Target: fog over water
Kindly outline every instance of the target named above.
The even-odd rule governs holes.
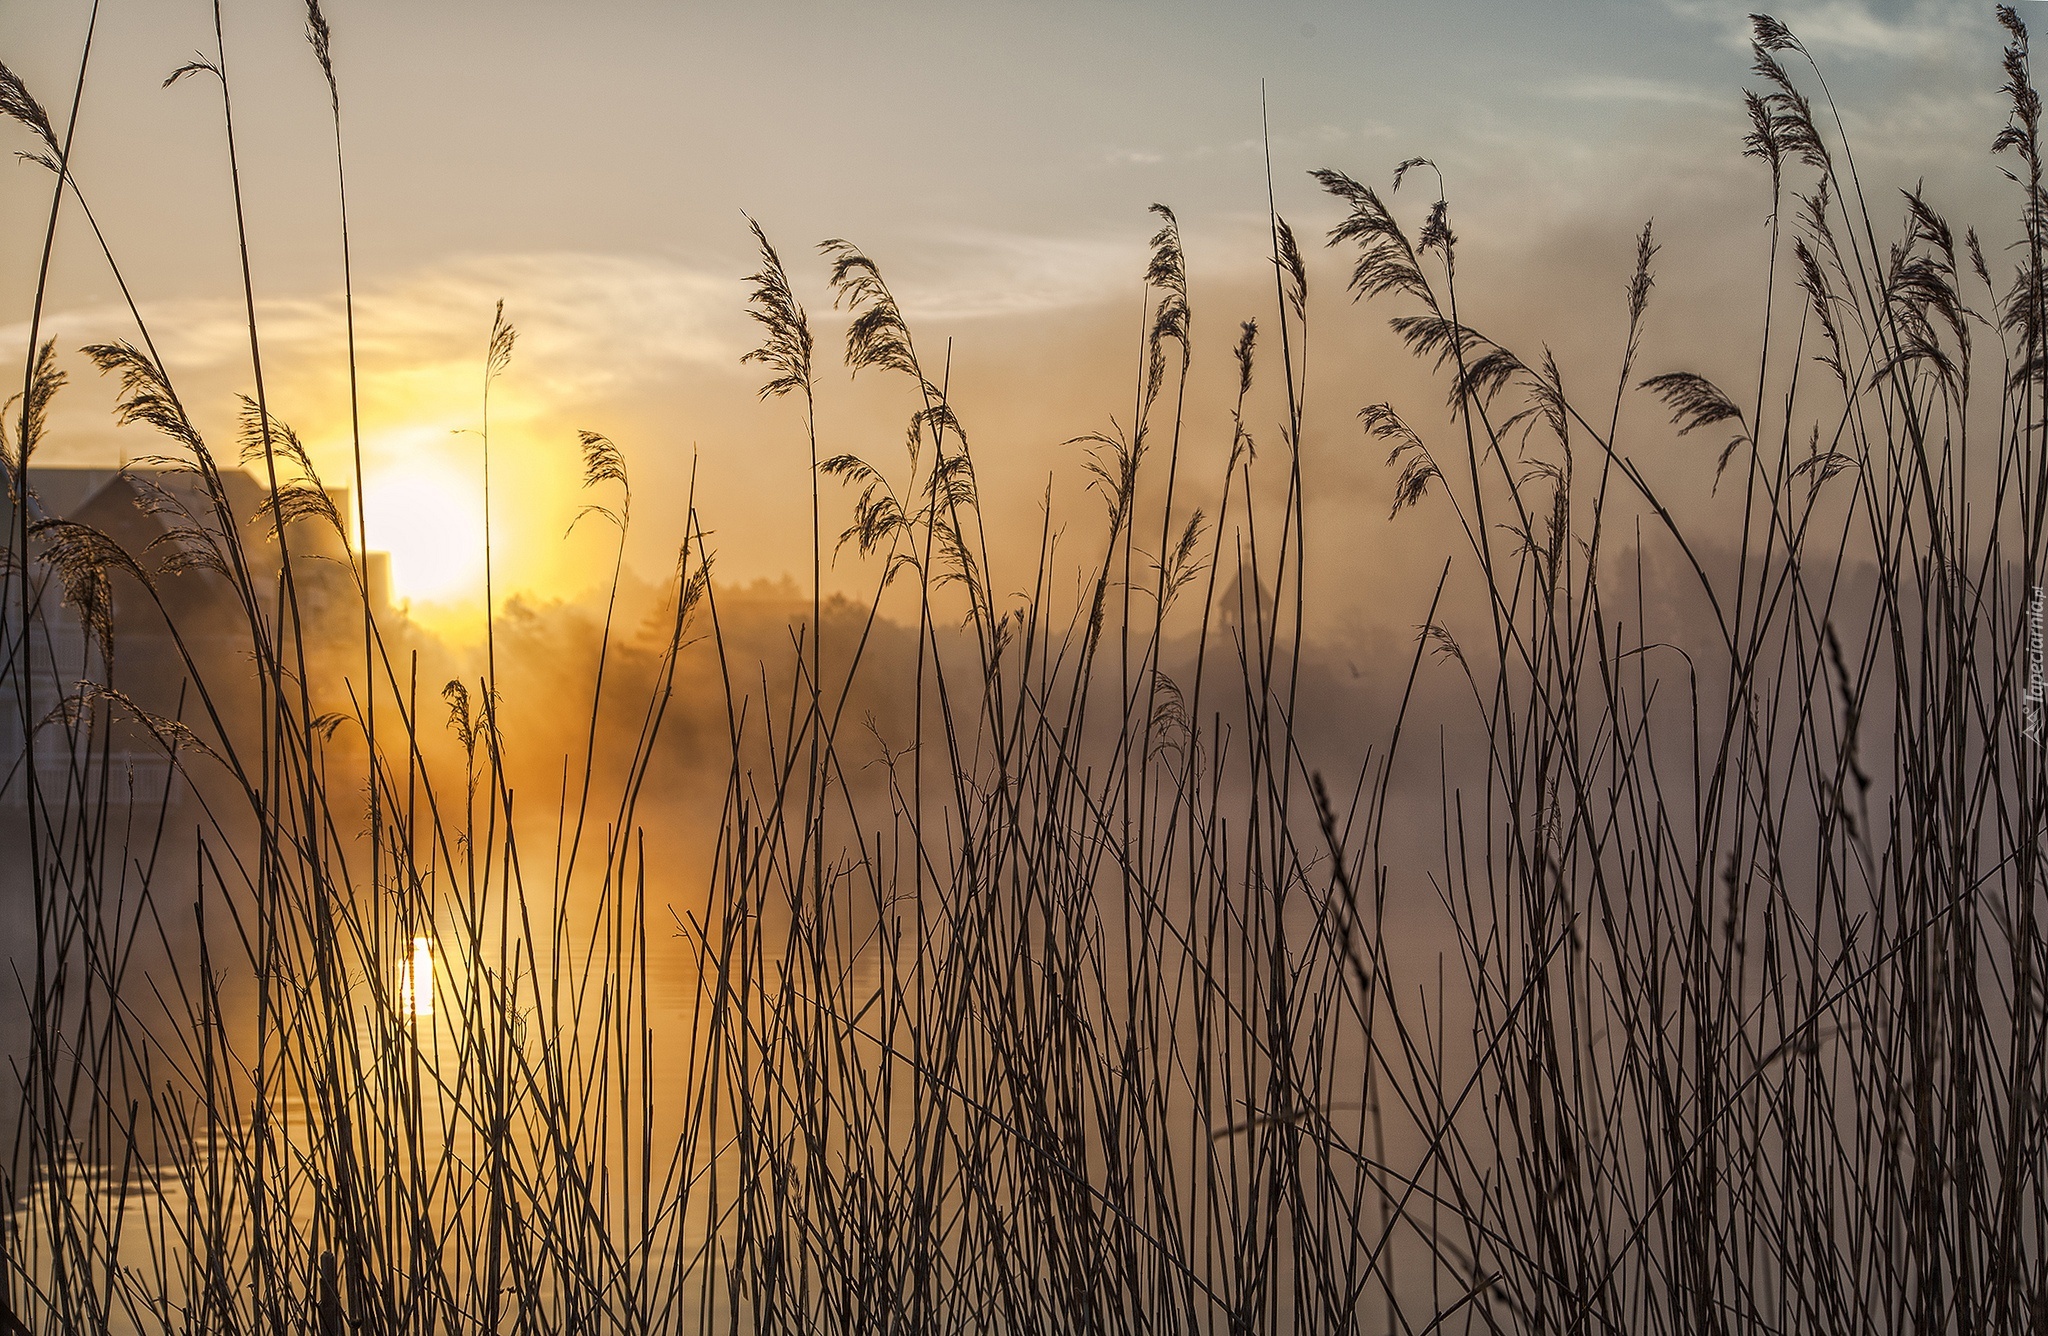
[[[6,419],[0,760],[1,1089],[0,1330],[774,1331],[2019,1330],[2040,1324],[2048,1203],[2039,703],[2026,689],[2048,493],[2042,169],[2025,13],[1896,0],[1818,0],[1764,19],[1727,4],[1020,6],[203,4],[0,4],[0,147],[24,150],[0,203],[0,346],[25,372]]]

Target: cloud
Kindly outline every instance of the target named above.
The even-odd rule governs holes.
[[[1927,57],[1947,54],[1957,50],[1975,25],[1976,12],[1964,6],[1916,4],[1898,18],[1884,17],[1859,0],[1828,0],[1820,5],[1799,5],[1790,9],[1784,19],[1812,50],[1903,57]]]
[[[547,349],[552,373],[572,388],[591,390],[682,363],[724,363],[731,360],[745,289],[738,275],[715,274],[659,258],[566,253],[463,257],[366,283],[356,293],[357,350],[364,362],[417,365],[446,356],[480,361],[495,304],[501,298],[533,350]],[[141,309],[173,374],[240,374],[249,352],[245,308],[231,299],[205,298],[146,304]],[[340,292],[261,298],[256,311],[267,359],[282,373],[301,359],[331,355],[345,344],[345,311]],[[137,336],[126,308],[108,305],[60,312],[45,318],[44,329],[62,331],[65,343]],[[28,333],[24,323],[0,328],[0,346],[19,345]]]
[[[1968,6],[1916,0],[1900,5],[1875,5],[1864,0],[1788,0],[1774,9],[1774,13],[1816,54],[1829,53],[1923,59],[1951,56],[1982,37],[1988,15]],[[1748,4],[1726,4],[1711,0],[1664,0],[1668,10],[1683,17],[1720,26],[1727,44],[1745,49],[1752,38]]]
[[[386,377],[421,379],[480,364],[496,301],[519,330],[521,372],[556,400],[593,400],[618,387],[655,381],[682,369],[732,370],[758,333],[745,317],[747,288],[740,269],[713,271],[663,257],[570,253],[460,256],[362,284],[356,294],[356,338],[360,364]],[[907,248],[912,261],[883,268],[911,318],[964,320],[1080,307],[1135,284],[1143,266],[1143,227],[1111,235],[1042,235],[1003,229],[956,229],[925,233]],[[247,380],[249,349],[246,310],[233,298],[202,298],[144,304],[142,312],[175,378]],[[283,383],[318,365],[326,375],[341,374],[346,325],[342,294],[261,297],[256,306],[268,375]],[[64,349],[113,338],[140,341],[127,308],[106,303],[46,315],[43,334],[57,333]],[[844,326],[845,313],[833,311],[826,292],[805,290],[813,331],[822,338]],[[28,333],[25,322],[0,326],[0,348],[20,348]]]
[[[1093,305],[1111,292],[1134,291],[1143,268],[1145,232],[1140,228],[1112,235],[1040,235],[1008,230],[959,228],[921,235],[910,248],[917,257],[916,267],[890,277],[909,318],[966,320]]]
[[[1626,76],[1593,74],[1576,76],[1553,83],[1544,90],[1551,96],[1576,101],[1601,102],[1642,102],[1673,106],[1724,107],[1730,99],[1674,82]]]

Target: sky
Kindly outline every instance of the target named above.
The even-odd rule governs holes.
[[[1230,348],[1243,318],[1272,319],[1267,192],[1311,247],[1310,530],[1330,618],[1373,616],[1385,574],[1434,570],[1451,536],[1423,521],[1388,523],[1393,474],[1354,421],[1364,403],[1392,398],[1424,429],[1448,425],[1441,394],[1383,332],[1391,307],[1359,307],[1344,292],[1347,258],[1320,243],[1341,212],[1306,173],[1331,166],[1385,190],[1399,161],[1427,155],[1446,180],[1470,323],[1526,351],[1552,346],[1575,384],[1611,381],[1635,233],[1652,218],[1662,249],[1643,370],[1741,368],[1762,313],[1768,175],[1741,155],[1749,0],[1490,3],[583,3],[330,1],[348,186],[371,546],[392,550],[398,594],[451,628],[474,620],[477,534],[483,353],[498,300],[521,334],[511,367],[491,392],[499,590],[572,598],[608,574],[609,533],[589,523],[564,536],[581,503],[575,431],[604,431],[624,448],[636,487],[630,567],[655,582],[670,568],[691,481],[726,580],[774,579],[808,569],[807,437],[793,402],[760,402],[746,305],[756,219],[782,254],[819,337],[821,450],[895,458],[913,400],[906,384],[845,375],[819,241],[849,238],[882,265],[929,363],[947,368],[999,542],[1031,542],[1049,489],[1061,523],[1092,517],[1077,437],[1129,420],[1154,201],[1177,210],[1188,252],[1195,338],[1191,423],[1211,454],[1226,446]],[[218,86],[164,76],[215,44],[213,7],[195,0],[101,0],[72,159],[80,186],[188,402],[220,441],[251,378]],[[268,389],[276,413],[300,429],[328,483],[348,482],[350,456],[333,141],[326,91],[293,0],[223,0],[221,12]],[[1989,5],[1803,0],[1776,9],[1821,62],[1881,220],[1913,182],[1997,248],[2017,233],[2010,193],[1987,149],[2000,124],[2000,35]],[[72,374],[41,461],[106,464],[159,448],[111,419],[112,392],[75,349],[134,331],[109,269],[75,208],[61,215],[43,323]],[[0,57],[64,123],[92,7],[88,0],[0,0]],[[0,356],[19,364],[50,199],[47,174],[9,160],[0,170]],[[1647,453],[1669,446],[1664,420],[1646,401],[1631,413]],[[849,553],[828,578],[849,591],[873,580]],[[1412,183],[1395,200],[1413,223],[1431,198]],[[31,147],[9,123],[0,150]],[[1257,400],[1255,431],[1279,411]]]

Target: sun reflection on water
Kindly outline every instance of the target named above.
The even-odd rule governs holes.
[[[413,1017],[427,1017],[433,1014],[433,962],[430,939],[416,936],[412,941],[412,951],[409,961],[402,967],[399,986],[399,1009],[402,1015]]]

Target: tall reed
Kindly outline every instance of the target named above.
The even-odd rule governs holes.
[[[628,449],[591,430],[573,444],[617,540],[578,742],[554,784],[507,748],[495,600],[483,675],[420,688],[422,644],[375,605],[367,560],[353,552],[341,621],[298,596],[351,529],[263,392],[256,292],[243,266],[255,388],[241,447],[264,470],[261,530],[144,340],[85,350],[120,385],[119,417],[165,438],[140,488],[165,537],[141,553],[37,505],[27,464],[62,374],[34,339],[10,464],[9,665],[25,739],[17,793],[36,903],[37,969],[7,1212],[8,1321],[36,1330],[1892,1331],[2037,1330],[2046,1321],[2042,1010],[2040,584],[2048,457],[2038,117],[2024,24],[2003,8],[2008,124],[1992,141],[2021,191],[2019,269],[2004,277],[1915,190],[1885,243],[1817,64],[1783,24],[1757,18],[1747,153],[1768,169],[1772,221],[1753,387],[1654,373],[1656,242],[1645,226],[1617,297],[1618,359],[1593,399],[1467,324],[1445,176],[1424,158],[1400,164],[1389,193],[1325,169],[1350,284],[1448,384],[1446,430],[1385,402],[1360,405],[1362,438],[1391,449],[1394,523],[1434,510],[1456,538],[1369,755],[1338,754],[1319,719],[1306,429],[1311,266],[1268,191],[1272,308],[1233,331],[1236,386],[1227,420],[1190,411],[1198,287],[1174,212],[1155,205],[1143,346],[1127,420],[1077,437],[1104,511],[1075,554],[1049,504],[1035,553],[991,548],[965,419],[872,256],[844,239],[821,247],[852,370],[903,377],[904,453],[820,455],[811,330],[793,274],[754,224],[764,399],[802,392],[812,478],[811,579],[771,665],[734,590],[714,584],[692,493],[670,596],[651,640],[614,627],[632,506]],[[684,776],[672,730],[695,680],[714,681],[715,814],[696,878],[648,841],[649,807]],[[838,551],[872,576],[860,605],[824,597],[826,478],[848,489]],[[115,675],[139,627],[170,647],[178,692],[154,701]],[[168,755],[191,796],[122,794],[115,745]],[[1,70],[0,107],[34,136],[82,209],[48,116]],[[333,33],[308,5],[344,186]],[[355,480],[363,512],[345,195],[340,196]],[[501,304],[485,355],[481,427],[514,343]],[[1410,937],[1431,887],[1448,949],[1433,958]],[[58,702],[36,674],[62,651],[87,681]],[[234,653],[196,618],[193,589],[234,619]],[[1442,830],[1419,839],[1403,815],[1435,786]],[[1409,180],[1435,183],[1411,225],[1390,204]]]

